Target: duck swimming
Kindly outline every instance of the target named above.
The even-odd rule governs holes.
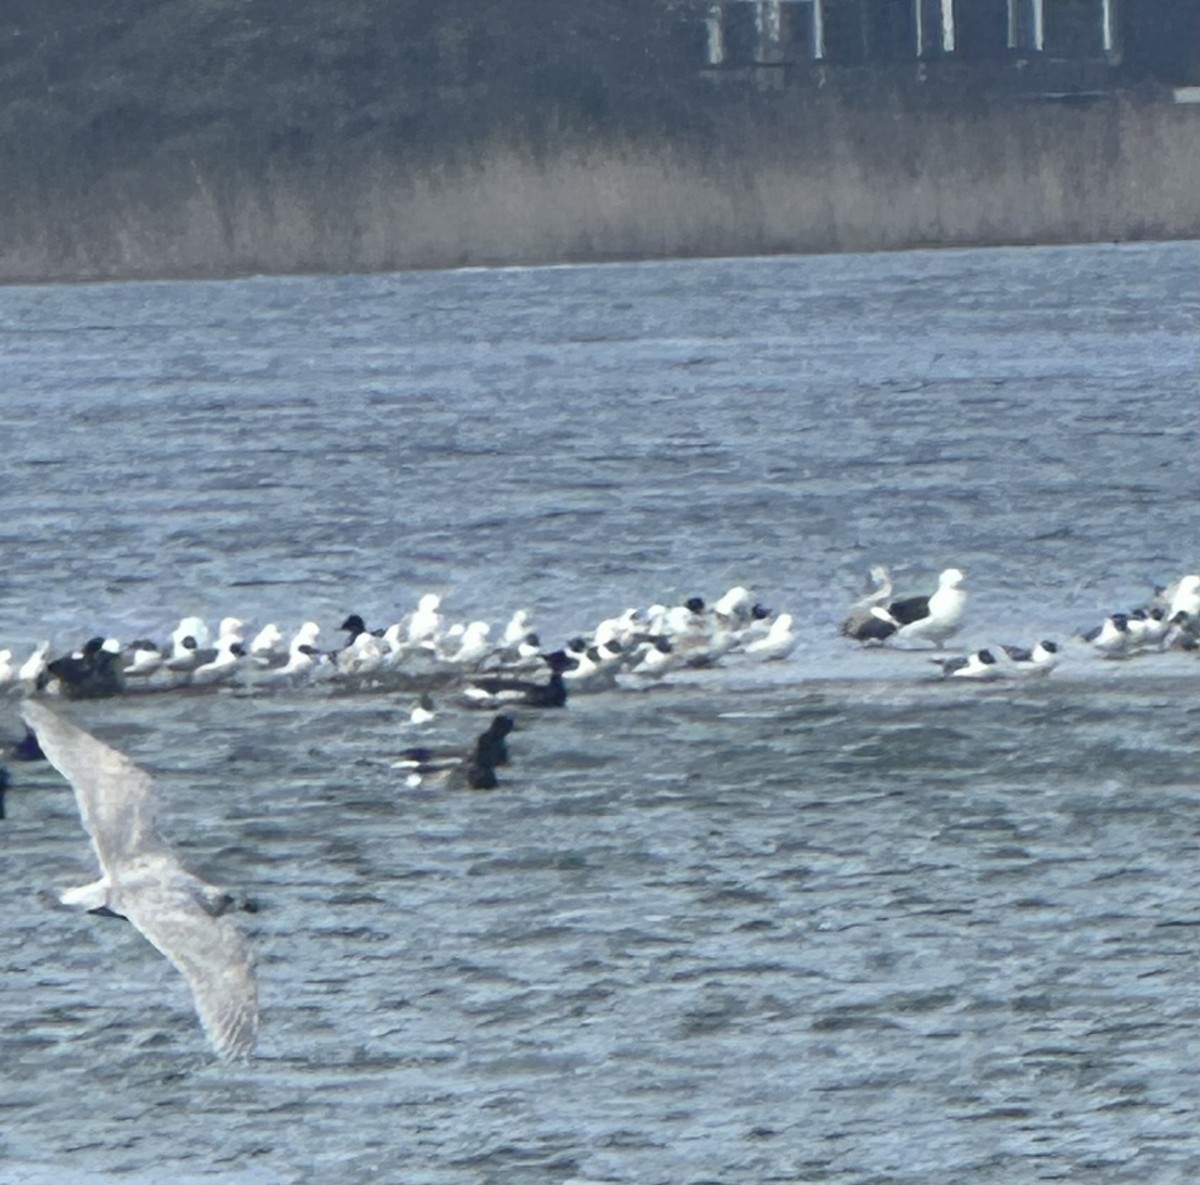
[[[392,767],[408,771],[408,786],[435,785],[445,788],[495,789],[499,784],[495,768],[510,763],[506,737],[516,728],[514,718],[500,713],[479,736],[471,750],[465,754],[419,746],[405,749]]]
[[[566,706],[568,693],[563,674],[576,664],[562,649],[542,655],[551,672],[548,682],[544,684],[498,677],[475,678],[463,688],[464,703],[469,707],[492,708],[506,704],[518,704],[539,708],[557,708]]]
[[[80,652],[58,658],[48,663],[38,681],[39,689],[43,689],[55,681],[61,694],[70,699],[85,699],[102,698],[119,694],[125,690],[125,685],[120,644],[114,640],[96,636],[88,640]]]

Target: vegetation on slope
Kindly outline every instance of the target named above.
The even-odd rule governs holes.
[[[302,158],[348,147],[406,157],[478,141],[501,131],[536,143],[549,131],[676,132],[688,124],[699,56],[697,0],[502,0],[87,0],[6,0],[0,19],[0,138],[10,165],[80,171],[133,164],[159,152],[209,160],[213,156]]]

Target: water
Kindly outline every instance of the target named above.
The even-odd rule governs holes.
[[[3,827],[0,1178],[6,1181],[1012,1181],[1188,1181],[1197,1177],[1197,663],[1180,653],[1105,664],[1077,643],[1046,682],[982,686],[930,681],[924,654],[855,651],[835,631],[871,563],[892,563],[902,591],[923,591],[945,565],[965,569],[970,599],[963,645],[1067,637],[1198,565],[1200,462],[1196,428],[1200,285],[1195,244],[722,261],[405,275],[0,289],[3,440],[1,642],[21,657],[47,634],[61,650],[96,632],[164,637],[184,613],[334,627],[351,610],[382,626],[437,590],[451,616],[502,622],[521,605],[552,644],[629,606],[717,595],[736,582],[797,617],[802,643],[788,662],[690,673],[655,689],[577,697],[563,713],[522,719],[500,791],[458,796],[405,790],[385,761],[406,739],[407,695],[185,693],[74,705],[72,715],[159,775],[164,829],[196,872],[247,890],[264,908],[240,919],[257,953],[264,1018],[260,1058],[248,1069],[210,1061],[180,976],[127,925],[43,909],[35,894],[89,877],[91,860],[70,793],[50,770],[18,766]],[[444,708],[431,735],[462,742],[483,722]]]

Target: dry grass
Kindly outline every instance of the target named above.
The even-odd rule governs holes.
[[[719,143],[703,148],[629,142],[566,143],[542,153],[499,142],[473,160],[414,168],[383,156],[301,165],[237,163],[208,169],[189,161],[156,160],[140,170],[111,173],[85,191],[28,189],[9,180],[10,197],[0,205],[0,280],[227,275],[262,272],[343,271],[622,258],[886,249],[914,246],[1200,237],[1200,109],[1119,98],[1084,107],[1028,103],[987,112],[934,111],[900,117],[825,104],[754,125],[745,113],[733,118]]]

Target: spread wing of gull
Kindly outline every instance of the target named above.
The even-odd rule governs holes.
[[[124,756],[36,701],[27,700],[21,710],[51,764],[72,784],[83,822],[100,863],[103,879],[86,896],[77,890],[73,900],[104,905],[129,920],[183,975],[191,987],[197,1014],[216,1052],[225,1059],[247,1058],[254,1050],[258,1026],[257,987],[251,961],[240,933],[223,913],[231,901],[225,893],[188,872],[179,863],[155,827],[153,779]]]

